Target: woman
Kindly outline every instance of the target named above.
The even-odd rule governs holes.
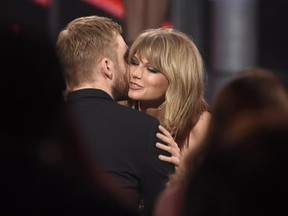
[[[140,34],[136,39],[131,48],[128,57],[128,62],[130,66],[130,79],[128,96],[132,100],[130,105],[136,109],[143,111],[152,116],[158,119],[163,127],[160,128],[164,135],[158,134],[159,138],[168,143],[168,146],[157,142],[157,147],[171,153],[172,157],[160,155],[159,159],[179,165],[181,156],[185,150],[193,148],[200,142],[204,135],[209,122],[210,114],[208,110],[208,105],[204,98],[205,90],[205,75],[203,61],[198,49],[191,39],[185,34],[174,29],[164,28],[159,28],[155,29],[149,29]]]

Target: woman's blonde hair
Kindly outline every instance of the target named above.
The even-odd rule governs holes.
[[[161,71],[169,81],[169,85],[165,97],[166,102],[165,107],[165,111],[163,124],[168,130],[173,131],[177,130],[177,137],[187,137],[190,131],[196,124],[202,112],[208,110],[208,105],[205,100],[205,74],[203,60],[198,49],[189,36],[175,29],[167,28],[159,28],[157,29],[149,29],[140,34],[131,47],[128,58],[128,62],[130,62],[132,57],[137,53],[139,59],[145,59],[152,65]]]

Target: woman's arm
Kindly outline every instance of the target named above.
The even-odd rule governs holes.
[[[211,113],[207,111],[206,111],[202,113],[197,123],[194,127],[190,132],[189,140],[189,144],[187,148],[190,151],[196,148],[197,148],[198,145],[201,144],[206,135],[207,131],[210,121],[211,117]]]

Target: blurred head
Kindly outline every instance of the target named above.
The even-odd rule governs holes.
[[[212,139],[221,136],[228,129],[235,118],[246,113],[254,112],[256,113],[265,108],[279,108],[288,110],[288,103],[287,92],[283,85],[273,72],[269,70],[261,68],[249,68],[249,69],[239,72],[238,75],[223,87],[215,98],[212,107],[213,114],[209,131],[210,131]]]
[[[155,101],[155,106],[159,105],[166,99],[164,124],[169,129],[174,129],[177,125],[179,133],[183,132],[185,125],[191,125],[191,122],[196,123],[200,114],[207,109],[207,105],[204,99],[205,77],[203,61],[198,49],[190,38],[186,35],[174,29],[162,28],[156,29],[149,29],[140,34],[133,44],[129,53],[128,62],[130,65],[130,86],[128,96],[133,100],[137,100],[146,103]]]
[[[61,69],[56,54],[54,45],[49,41],[45,39],[40,39],[32,34],[28,36],[23,34],[8,30],[3,32],[1,28],[0,38],[1,50],[1,66],[6,72],[2,77],[2,81],[0,93],[1,102],[0,113],[0,147],[5,147],[5,142],[7,148],[26,149],[31,149],[31,145],[36,143],[43,139],[51,138],[54,131],[59,109],[62,99],[62,92],[64,89],[64,83],[61,76]]]
[[[111,86],[112,96],[116,99],[123,96],[127,97],[128,87],[127,63],[125,61],[125,57],[127,50],[127,46],[121,35],[122,31],[122,27],[118,24],[110,19],[105,17],[93,16],[83,17],[77,18],[69,23],[66,28],[62,30],[59,34],[56,46],[59,58],[63,66],[65,79],[68,91],[87,86],[93,87],[93,84],[99,80],[99,72],[104,68],[101,68],[101,62],[105,57],[105,62],[104,62],[109,70],[113,70],[113,82]]]

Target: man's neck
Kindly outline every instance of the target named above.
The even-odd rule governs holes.
[[[70,92],[71,92],[83,89],[99,89],[106,92],[108,94],[113,98],[111,91],[107,86],[100,85],[94,84],[85,84],[77,86],[71,88],[67,88],[67,91]]]

